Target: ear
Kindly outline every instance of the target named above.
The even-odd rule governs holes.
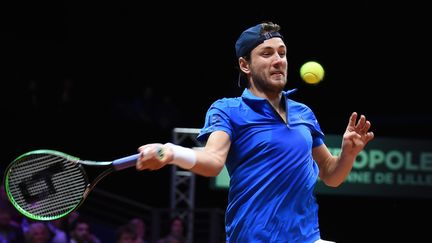
[[[239,67],[243,73],[247,74],[251,73],[250,72],[249,62],[245,59],[246,58],[240,57],[238,61],[239,63]]]

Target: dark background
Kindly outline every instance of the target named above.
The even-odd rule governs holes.
[[[182,3],[90,2],[64,1],[53,3],[10,4],[2,3],[0,9],[2,46],[0,50],[1,66],[0,98],[2,149],[2,169],[17,156],[30,150],[43,148],[56,149],[83,158],[97,160],[108,160],[135,153],[138,146],[150,142],[171,142],[173,127],[202,128],[208,106],[218,98],[237,96],[243,91],[236,86],[237,72],[234,43],[243,30],[264,20],[270,20],[281,25],[288,49],[289,72],[287,89],[299,88],[293,98],[309,105],[314,111],[325,133],[330,134],[342,134],[352,110],[365,114],[372,123],[372,129],[377,137],[386,137],[429,140],[432,134],[429,84],[431,80],[430,15],[427,7],[412,1],[379,5],[372,1],[354,1],[334,3],[311,1],[300,3],[274,2],[250,2],[224,3],[220,2]],[[379,242],[405,239],[414,242],[427,239],[432,213],[430,199],[327,196],[319,195],[321,227],[323,238],[340,242]],[[128,170],[119,172],[100,182],[100,187],[152,206],[169,207],[169,168],[154,172]],[[198,177],[195,206],[226,208],[226,192],[210,190],[210,179]],[[299,77],[299,67],[308,60],[320,61],[326,71],[325,78],[318,86],[305,85]],[[61,98],[66,90],[68,99]]]

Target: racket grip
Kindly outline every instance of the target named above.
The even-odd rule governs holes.
[[[136,165],[137,160],[140,155],[139,153],[137,154],[121,158],[113,161],[112,165],[114,166],[115,170],[120,170],[128,168]]]

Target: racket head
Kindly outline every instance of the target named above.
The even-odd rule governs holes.
[[[86,173],[79,162],[79,158],[58,151],[57,150],[36,150],[28,152],[16,158],[6,169],[4,179],[5,190],[8,197],[13,206],[23,215],[33,220],[38,220],[45,221],[58,219],[67,215],[76,209],[83,201],[89,190],[89,181]]]

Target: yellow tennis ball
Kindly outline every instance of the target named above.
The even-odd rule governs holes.
[[[303,64],[300,69],[300,73],[301,77],[306,83],[311,84],[316,84],[320,82],[324,77],[324,73],[325,73],[323,68],[322,65],[317,62],[314,61],[310,61]]]

